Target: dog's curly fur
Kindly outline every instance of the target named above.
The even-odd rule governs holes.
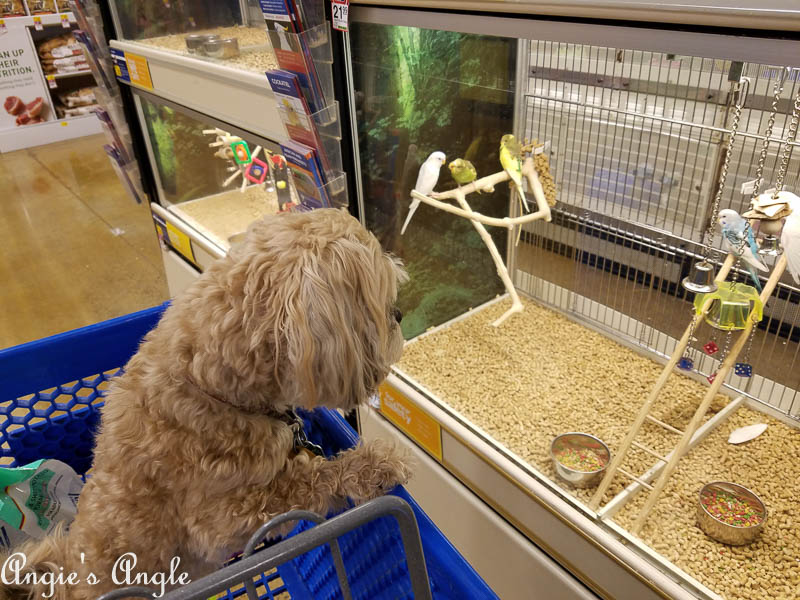
[[[114,381],[103,409],[91,475],[80,497],[77,516],[68,533],[22,547],[30,568],[75,571],[84,583],[90,571],[101,579],[98,585],[59,586],[56,598],[89,599],[114,588],[110,574],[115,559],[131,551],[138,556],[137,571],[168,573],[171,557],[181,557],[181,568],[194,579],[214,569],[242,547],[256,528],[277,514],[299,507],[325,514],[348,496],[358,502],[374,497],[409,478],[406,458],[386,443],[365,443],[329,459],[293,452],[293,432],[275,413],[291,407],[328,407],[349,410],[366,401],[402,353],[403,339],[392,309],[399,283],[406,277],[399,263],[382,251],[376,239],[343,210],[321,210],[267,217],[251,226],[244,240],[204,273],[183,295],[176,299],[127,364],[124,374]],[[16,598],[41,597],[42,588],[6,586],[0,597]]]

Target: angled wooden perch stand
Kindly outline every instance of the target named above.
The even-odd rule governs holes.
[[[473,182],[442,193],[434,193],[431,198],[414,190],[410,193],[413,198],[438,209],[470,220],[488,249],[496,266],[497,272],[512,300],[512,306],[491,325],[498,326],[511,315],[522,310],[523,306],[509,275],[508,270],[491,236],[484,226],[503,227],[511,231],[516,227],[538,220],[551,221],[551,211],[535,168],[532,156],[528,155],[522,164],[522,175],[527,181],[536,203],[537,211],[516,217],[494,218],[472,210],[466,199],[467,195],[476,192],[492,192],[496,185],[511,180],[507,172],[501,171],[479,179]],[[455,199],[458,207],[442,201]]]
[[[693,436],[702,424],[703,419],[727,376],[733,368],[757,321],[749,317],[747,323],[730,351],[719,366],[714,378],[684,431],[673,430],[681,436],[674,449],[668,456],[658,458],[665,463],[654,485],[644,484],[651,492],[633,524],[631,531],[638,535],[679,462],[690,447]],[[634,441],[646,419],[656,424],[665,425],[653,417],[650,413],[669,377],[689,344],[693,329],[691,324],[684,333],[629,430],[619,449],[611,462],[603,480],[589,503],[590,508],[597,510],[616,473],[629,474],[619,467],[632,446],[649,451]],[[777,262],[760,295],[761,302],[766,304],[787,265],[787,259],[784,253]],[[735,260],[732,254],[728,255],[715,279],[717,283],[724,282]],[[702,307],[701,313],[705,314],[711,302],[710,298]]]

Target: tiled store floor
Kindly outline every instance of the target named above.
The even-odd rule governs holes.
[[[125,314],[163,302],[168,295],[158,244],[148,206],[136,204],[124,191],[102,147],[105,142],[104,136],[92,136],[0,155],[0,349]]]

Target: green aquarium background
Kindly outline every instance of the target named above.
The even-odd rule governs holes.
[[[406,338],[413,337],[495,297],[504,290],[488,250],[468,220],[421,204],[404,234],[400,235],[420,166],[432,151],[444,151],[448,162],[460,157],[472,161],[480,177],[499,171],[499,143],[502,135],[513,131],[516,40],[407,27],[351,23],[351,39],[358,136],[366,226],[376,234],[384,248],[403,259],[411,279],[401,290],[398,303],[405,316],[402,325]],[[503,184],[490,194],[471,194],[467,199],[473,209],[486,215],[498,217],[508,215],[509,189]],[[436,191],[451,189],[456,186],[446,165],[442,168]],[[488,228],[502,254],[506,252],[506,229]]]
[[[171,107],[139,95],[139,97],[149,139],[161,183],[163,199],[170,203],[177,203],[222,192],[222,183],[229,174],[225,170],[226,162],[214,156],[214,150],[207,145],[214,139],[201,132],[209,126]]]

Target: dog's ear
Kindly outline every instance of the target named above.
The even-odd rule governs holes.
[[[390,339],[397,325],[391,310],[403,272],[397,263],[382,251],[377,240],[354,219],[341,211],[320,210],[304,215],[285,215],[280,227],[273,229],[261,253],[267,260],[251,269],[244,290],[250,306],[245,308],[251,345],[267,348],[274,362],[273,371],[284,403],[309,407],[324,405],[332,407],[351,408],[364,401],[388,372],[390,364]]]

